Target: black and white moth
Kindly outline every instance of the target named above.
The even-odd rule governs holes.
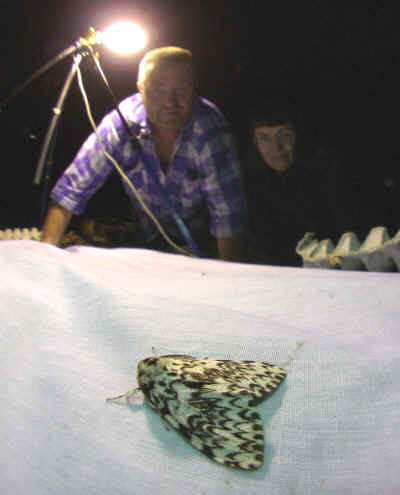
[[[108,400],[112,400],[124,397],[128,399],[134,393],[140,389],[143,393],[149,405],[158,411],[164,421],[182,434],[194,446],[212,459],[227,466],[247,470],[257,469],[264,464],[264,436],[261,418],[254,406],[275,390],[286,376],[286,371],[280,367],[263,362],[199,359],[184,355],[167,355],[158,357],[150,357],[139,362],[137,372],[138,389],[131,390],[126,394]]]

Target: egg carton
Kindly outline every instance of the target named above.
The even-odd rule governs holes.
[[[364,242],[361,244],[356,235],[352,232],[348,232],[343,234],[336,246],[330,239],[319,241],[313,233],[308,233],[297,243],[296,252],[302,257],[303,263],[303,267],[351,270],[360,270],[378,272],[400,272],[400,229],[392,239],[385,226],[379,226],[371,229]]]
[[[6,241],[11,240],[35,240],[40,241],[41,236],[41,232],[35,227],[30,229],[26,228],[17,228],[13,229],[9,228],[5,230],[0,230],[0,241],[2,240]]]

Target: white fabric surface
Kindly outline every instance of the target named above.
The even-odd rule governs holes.
[[[297,269],[229,263],[140,250],[75,247],[64,250],[32,241],[5,241],[0,244],[1,281],[0,296],[1,345],[0,468],[1,493],[19,495],[164,494],[232,494],[291,494],[400,494],[400,274]],[[136,387],[136,362],[154,354],[184,353],[200,357],[259,360],[281,365],[289,374],[276,393],[257,407],[264,421],[266,455],[265,466],[256,472],[235,471],[215,463],[191,447],[174,431],[167,431],[157,415],[138,396],[132,405],[106,403],[104,399]]]

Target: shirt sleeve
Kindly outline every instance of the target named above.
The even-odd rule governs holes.
[[[239,159],[233,136],[226,121],[222,123],[210,131],[201,151],[201,166],[205,178],[203,187],[203,191],[207,201],[211,219],[210,226],[210,233],[216,237],[231,237],[248,233],[248,217]]]
[[[113,169],[113,166],[104,154],[99,142],[100,138],[105,150],[112,155],[118,160],[122,146],[119,127],[115,112],[112,112],[103,119],[97,130],[97,135],[93,132],[83,144],[75,158],[62,175],[57,182],[51,193],[51,198],[57,203],[69,211],[74,214],[81,214],[84,210],[89,200],[105,181]]]

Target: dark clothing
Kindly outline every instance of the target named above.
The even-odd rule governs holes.
[[[329,238],[336,240],[346,228],[346,203],[343,198],[338,198],[338,167],[334,160],[322,157],[306,160],[296,161],[288,171],[279,175],[267,165],[253,148],[244,162],[244,176],[248,205],[250,224],[252,234],[249,251],[250,261],[283,266],[301,266],[301,257],[296,254],[296,245],[306,232],[314,232],[319,239]]]

